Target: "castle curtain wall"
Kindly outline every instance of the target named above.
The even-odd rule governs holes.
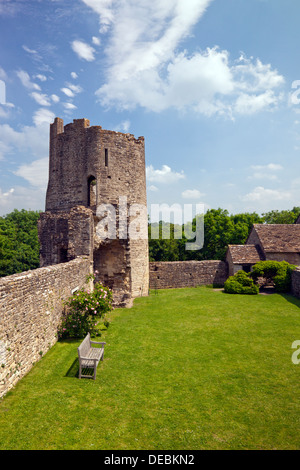
[[[69,262],[5,277],[0,279],[0,398],[13,387],[50,348],[57,340],[57,330],[62,318],[63,306],[63,301],[68,299],[73,290],[85,286],[86,277],[90,272],[90,260],[86,258],[78,258]]]

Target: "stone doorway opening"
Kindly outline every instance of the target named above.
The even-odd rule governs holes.
[[[113,292],[114,303],[123,304],[125,305],[131,297],[131,282],[129,256],[129,251],[127,245],[126,240],[108,240],[101,243],[98,249],[94,251],[94,271],[98,271],[95,277],[96,282],[100,282],[105,286],[109,287]]]

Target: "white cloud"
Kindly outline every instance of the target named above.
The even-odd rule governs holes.
[[[95,60],[95,55],[94,57],[95,50],[93,47],[86,43],[82,41],[78,40],[74,40],[71,44],[73,51],[77,54],[79,58],[87,61],[90,62]]]
[[[249,94],[243,93],[239,95],[234,106],[234,110],[239,114],[249,115],[256,113],[265,109],[271,109],[277,106],[279,102],[283,99],[283,94],[276,95],[273,90],[268,90],[264,92],[259,94]]]
[[[270,164],[264,165],[252,165],[251,168],[255,170],[265,170],[278,171],[283,170],[283,166],[281,164],[277,164],[271,163]]]
[[[58,103],[60,100],[60,99],[56,94],[52,94],[51,97],[51,98],[54,103]]]
[[[73,110],[78,108],[74,105],[75,104],[68,102],[64,102],[66,103],[63,103],[64,108],[67,110]]]
[[[252,165],[250,168],[255,171],[254,172],[251,176],[248,177],[248,179],[265,179],[274,181],[278,180],[278,176],[273,172],[277,172],[283,170],[283,166],[279,164],[269,163],[271,164],[263,165]]]
[[[39,80],[43,82],[47,81],[47,77],[45,75],[41,74],[38,74],[34,76],[34,78],[38,78]]]
[[[47,109],[41,108],[35,112],[33,116],[34,125],[39,126],[43,124],[49,124],[53,122],[55,117],[55,114],[49,110]]]
[[[75,93],[75,94],[80,93],[83,91],[82,87],[80,85],[70,84],[72,83],[67,83],[67,85],[68,89]]]
[[[22,48],[27,52],[31,54],[37,54],[37,51],[32,49],[31,49],[25,45],[22,45]]]
[[[200,192],[201,191],[194,189],[196,190],[186,190],[182,192],[182,197],[185,199],[198,199],[204,196],[204,194]]]
[[[106,32],[109,26],[112,22],[114,18],[114,14],[112,8],[111,8],[115,2],[115,0],[83,0],[84,3],[98,13],[100,17],[100,24],[101,26],[100,31],[102,32]]]
[[[92,39],[93,44],[97,45],[98,47],[101,43],[101,40],[97,37],[93,36]]]
[[[24,185],[15,185],[8,190],[0,190],[0,213],[5,214],[10,212],[15,208],[20,208],[36,210],[44,208],[46,187],[48,176],[49,131],[49,119],[53,120],[54,116],[48,109],[39,109],[34,116],[34,125],[30,126],[24,126],[17,131],[7,124],[0,125],[0,159],[12,162],[20,155],[25,163],[21,163],[14,172],[15,175],[24,179]]]
[[[272,70],[271,64],[263,64],[258,58],[254,63],[243,55],[236,61],[240,64],[233,67],[233,72],[237,78],[236,82],[236,86],[247,92],[253,91],[254,93],[263,92],[267,90],[276,88],[284,84],[284,77],[278,74],[277,70]]]
[[[51,104],[51,102],[48,96],[45,94],[40,93],[36,92],[32,92],[31,95],[40,106],[50,106]]]
[[[14,188],[12,188],[7,191],[8,192],[2,193],[3,198],[4,197],[7,197],[15,191]]]
[[[266,202],[279,201],[286,200],[291,198],[291,193],[285,190],[273,189],[268,189],[261,186],[258,186],[251,192],[242,197],[243,202],[244,201],[261,202]]]
[[[48,157],[36,160],[29,164],[25,164],[20,166],[14,173],[14,174],[23,178],[29,182],[33,186],[41,189],[45,189],[47,185],[48,179],[48,171],[49,161]]]
[[[21,82],[25,88],[32,89],[40,91],[41,90],[40,86],[35,83],[32,82],[30,77],[28,73],[26,71],[20,70],[18,72],[17,70],[17,75]]]
[[[4,69],[0,66],[0,79],[5,80],[7,79],[7,75]]]
[[[158,188],[154,185],[150,185],[148,188],[148,190],[152,191],[153,192],[159,191],[158,190]]]
[[[85,4],[94,10],[99,16],[101,28],[109,32],[108,44],[104,50],[107,57],[107,68],[105,72],[105,83],[96,92],[99,102],[106,107],[115,105],[125,110],[139,106],[158,112],[174,107],[179,110],[190,109],[205,115],[225,114],[231,117],[235,114],[251,114],[276,107],[282,98],[282,94],[276,92],[284,83],[284,78],[269,64],[264,64],[258,59],[248,59],[243,55],[235,62],[231,63],[228,51],[215,47],[189,54],[179,50],[180,42],[187,36],[192,34],[193,27],[197,24],[212,0],[164,0],[145,0],[141,3],[133,0],[124,1],[120,0],[83,0]],[[126,31],[126,41],[123,40]]]
[[[130,128],[131,122],[129,120],[125,120],[119,124],[114,128],[115,131],[120,132],[128,133]]]
[[[6,120],[9,116],[9,111],[0,106],[0,118],[5,118]]]
[[[46,191],[39,188],[35,188],[19,186],[16,186],[8,191],[4,192],[0,189],[0,214],[2,215],[7,214],[11,212],[16,208],[31,210],[43,210],[45,206],[45,197]]]
[[[71,76],[73,79],[77,79],[78,77],[77,73],[75,72],[71,72]]]
[[[61,88],[61,90],[66,96],[70,97],[74,97],[74,92],[68,88],[64,87],[65,88]]]
[[[266,179],[275,181],[278,180],[278,176],[277,175],[265,173],[255,172],[253,175],[248,178],[249,179]]]
[[[184,172],[180,172],[182,173],[172,171],[170,167],[166,165],[163,165],[161,169],[154,169],[152,165],[151,165],[146,168],[146,176],[147,180],[151,182],[167,184],[174,183],[180,180],[185,178]]]
[[[5,159],[11,159],[11,155],[17,154],[22,155],[29,154],[33,160],[47,157],[49,150],[49,124],[48,122],[37,119],[38,126],[24,126],[18,131],[14,130],[10,125],[6,124],[0,125],[0,158]]]

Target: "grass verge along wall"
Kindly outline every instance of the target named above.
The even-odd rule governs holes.
[[[81,288],[85,283],[86,277],[90,272],[90,262],[88,258],[79,257],[67,263],[60,264],[12,275],[0,279],[0,398],[8,392],[53,345],[57,340],[57,328],[60,322],[63,309],[63,301],[69,297],[74,289]]]

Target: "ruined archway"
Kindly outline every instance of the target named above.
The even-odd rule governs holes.
[[[104,241],[100,245],[94,252],[94,270],[96,273],[96,282],[100,282],[105,286],[109,287],[113,292],[114,303],[119,304],[126,304],[131,297],[131,281],[129,257],[128,247],[126,241],[115,239],[115,240]]]

